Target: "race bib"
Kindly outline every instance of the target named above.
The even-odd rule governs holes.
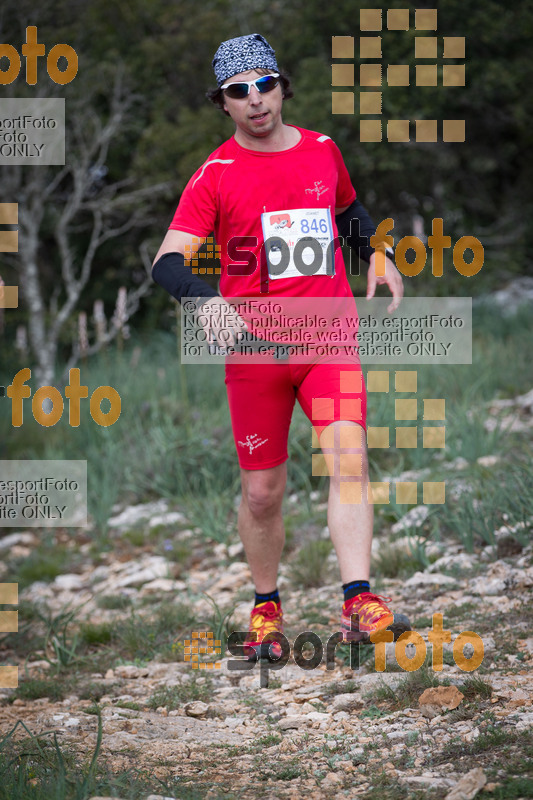
[[[334,261],[334,246],[331,213],[329,208],[312,208],[308,209],[293,209],[262,213],[261,218],[269,276],[271,280],[282,278],[322,275],[333,276],[335,272]]]

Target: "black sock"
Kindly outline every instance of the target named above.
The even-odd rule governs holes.
[[[355,597],[361,593],[370,591],[370,585],[368,581],[364,580],[356,580],[342,585],[344,593],[344,600],[345,602]]]
[[[279,604],[280,600],[278,589],[277,588],[272,592],[264,594],[255,593],[255,605],[269,601],[273,601]]]

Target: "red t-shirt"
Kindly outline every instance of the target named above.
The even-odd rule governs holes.
[[[275,152],[254,151],[242,148],[233,136],[213,152],[187,183],[170,227],[204,238],[214,232],[216,241],[221,248],[220,257],[222,268],[220,283],[221,294],[226,298],[249,297],[352,297],[340,247],[336,248],[334,258],[334,274],[300,274],[273,279],[269,274],[264,245],[264,224],[292,225],[290,210],[303,210],[308,217],[302,221],[302,213],[293,215],[300,225],[306,225],[311,235],[316,228],[309,230],[309,221],[323,232],[329,229],[332,239],[338,236],[335,220],[335,208],[349,206],[357,196],[339,150],[330,137],[295,126],[301,135],[300,141],[291,149]],[[286,212],[276,216],[275,212]]]

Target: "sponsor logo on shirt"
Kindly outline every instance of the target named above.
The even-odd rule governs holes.
[[[323,184],[323,181],[315,181],[313,188],[308,188],[304,191],[309,194],[316,194],[317,201],[320,197],[320,196],[329,190],[329,187],[325,187]]]

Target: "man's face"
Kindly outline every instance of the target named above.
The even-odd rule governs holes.
[[[281,84],[278,84],[272,91],[261,94],[254,85],[250,86],[249,94],[244,99],[236,99],[228,97],[224,91],[224,108],[229,114],[239,129],[244,133],[253,137],[267,137],[281,124],[282,94]],[[237,74],[226,80],[225,83],[236,83],[262,77],[261,73],[253,69]]]

